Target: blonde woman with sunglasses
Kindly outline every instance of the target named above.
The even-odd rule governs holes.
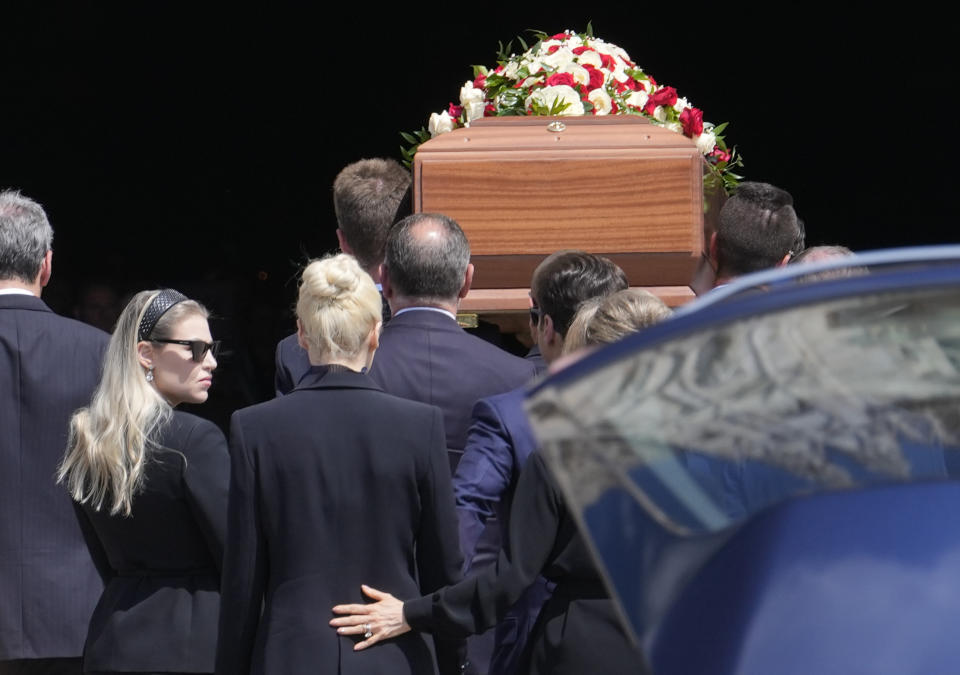
[[[57,475],[78,505],[78,515],[89,533],[88,542],[107,584],[89,625],[83,660],[85,673],[213,673],[219,608],[219,591],[229,483],[229,457],[224,436],[213,423],[175,409],[181,403],[204,403],[212,382],[218,344],[211,339],[206,308],[176,291],[168,289],[138,293],[122,312],[108,347],[103,375],[89,407],[78,410],[72,418],[68,448]]]

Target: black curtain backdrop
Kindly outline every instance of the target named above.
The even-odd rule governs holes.
[[[291,312],[298,264],[336,248],[330,186],[341,166],[365,156],[399,156],[399,131],[417,129],[456,97],[473,64],[493,65],[498,44],[535,27],[551,33],[593,25],[595,34],[626,49],[638,65],[702,109],[709,122],[730,122],[726,138],[743,152],[746,178],[771,182],[791,191],[808,231],[808,244],[841,243],[857,250],[955,241],[950,168],[955,122],[952,40],[945,20],[874,13],[873,5],[813,9],[809,3],[765,5],[671,3],[669,7],[570,7],[547,3],[395,5],[384,8],[344,3],[336,11],[305,6],[215,8],[167,3],[5,7],[0,44],[0,187],[15,187],[46,205],[55,229],[54,280],[44,297],[59,311],[68,314],[84,281],[103,280],[123,292],[171,284],[207,302],[219,318],[215,331],[233,346],[223,363],[216,393],[223,411],[270,396],[273,343],[293,329]]]

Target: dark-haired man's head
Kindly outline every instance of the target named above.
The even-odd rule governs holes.
[[[767,183],[744,182],[721,209],[717,230],[710,243],[710,253],[717,270],[717,284],[724,283],[732,278],[785,264],[794,255],[803,250],[805,236],[804,225],[795,212],[791,195],[783,190]]]
[[[345,252],[355,256],[363,268],[377,280],[379,276],[378,268],[383,259],[385,243],[391,226],[410,211],[411,174],[393,159],[363,159],[345,167],[336,177],[333,187],[334,206],[338,225],[337,233],[341,248]]]
[[[544,359],[549,363],[561,355],[565,336],[581,303],[589,299],[608,295],[628,287],[628,282],[624,271],[607,258],[580,251],[560,251],[549,256],[535,269],[531,282],[530,294],[533,305],[531,312],[531,331],[539,346]]]
[[[420,306],[432,306],[455,312],[461,298],[465,297],[472,281],[473,267],[470,263],[470,247],[465,233],[453,219],[441,214],[414,214],[400,220],[391,230],[387,239],[381,277],[384,292],[393,313],[407,307]]]
[[[13,190],[0,191],[0,287],[16,287],[26,289],[38,297],[49,280],[51,271],[53,230],[43,209],[38,203]]]

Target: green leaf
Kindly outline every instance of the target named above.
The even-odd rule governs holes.
[[[525,52],[530,50],[528,46],[521,36],[518,36],[517,39],[518,41],[522,46]]]
[[[486,66],[480,65],[472,65],[473,75],[475,80],[479,75],[483,75],[485,78],[488,74],[488,70]]]
[[[718,125],[713,128],[713,133],[718,136],[723,133],[727,126],[728,126],[729,122],[725,122]]]
[[[592,21],[588,20],[585,32],[588,37],[593,38],[594,36],[592,24]]]
[[[418,143],[418,139],[412,134],[405,132],[400,132],[401,137],[410,144],[414,144]]]

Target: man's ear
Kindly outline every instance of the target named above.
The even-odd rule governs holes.
[[[462,299],[466,297],[471,287],[474,273],[474,267],[472,263],[467,266],[464,277],[464,282],[458,294],[458,298]]]
[[[540,321],[540,330],[543,332],[545,340],[547,344],[558,344],[562,346],[562,341],[563,339],[555,329],[552,317],[547,314],[542,314]]]
[[[344,253],[348,254],[353,255],[353,250],[347,242],[344,235],[343,231],[339,228],[337,228],[336,232],[340,249]]]
[[[41,288],[46,287],[50,280],[52,273],[52,257],[53,253],[52,250],[48,250],[45,255],[41,263],[38,281]]]
[[[781,260],[776,266],[777,267],[783,266],[787,265],[793,256],[793,252],[788,252]]]
[[[387,266],[383,263],[379,265],[379,271],[381,287],[381,291],[384,297],[389,301],[394,295],[394,293]]]
[[[140,341],[137,345],[138,360],[141,366],[147,369],[153,368],[153,361],[155,357],[154,352],[153,344],[148,341]]]

